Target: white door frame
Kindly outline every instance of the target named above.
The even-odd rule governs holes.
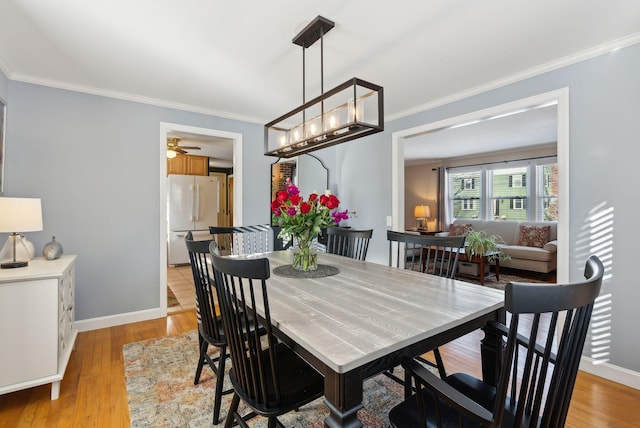
[[[242,179],[243,175],[242,166],[242,146],[243,138],[242,134],[219,130],[171,123],[161,122],[160,127],[159,150],[160,174],[160,243],[160,316],[166,316],[167,312],[167,241],[168,237],[167,208],[166,202],[167,198],[167,185],[166,181],[167,171],[166,149],[167,137],[170,132],[182,132],[224,138],[233,140],[234,207],[234,213],[233,224],[242,225]]]
[[[564,88],[466,114],[406,129],[392,133],[392,230],[399,230],[404,220],[404,139],[414,135],[438,130],[461,124],[484,119],[489,117],[551,102],[557,101],[557,160],[559,168],[559,215],[558,222],[557,281],[561,283],[569,281],[569,228],[570,216],[569,191],[570,187],[569,180],[570,176],[569,171],[569,88]]]

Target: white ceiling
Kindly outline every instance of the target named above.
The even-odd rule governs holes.
[[[409,165],[430,162],[442,161],[449,158],[457,158],[472,154],[477,155],[500,152],[507,150],[521,149],[552,145],[557,143],[557,106],[553,104],[548,106],[500,114],[496,117],[483,118],[476,122],[456,124],[451,127],[409,137],[405,140],[404,149],[405,164]]]
[[[318,14],[334,21],[336,25],[324,38],[324,85],[325,91],[355,76],[384,86],[386,120],[392,119],[485,90],[617,47],[640,41],[640,2],[629,0],[547,0],[527,1],[499,0],[381,1],[311,0],[235,1],[209,0],[114,0],[99,2],[81,0],[0,0],[0,68],[10,79],[167,106],[264,124],[296,107],[302,103],[302,50],[290,40]],[[320,94],[319,42],[307,50],[306,99]]]

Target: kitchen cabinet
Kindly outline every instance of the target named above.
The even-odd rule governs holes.
[[[209,158],[205,156],[185,155],[177,155],[175,158],[167,159],[167,174],[191,175],[208,176]]]
[[[43,258],[34,258],[26,267],[0,270],[0,341],[2,348],[0,355],[0,394],[7,393],[40,385],[51,383],[51,399],[55,400],[59,397],[60,385],[74,345],[78,330],[74,326],[75,255],[65,255],[58,259],[49,261]]]

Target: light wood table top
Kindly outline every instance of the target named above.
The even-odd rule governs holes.
[[[306,279],[283,277],[273,273],[275,267],[291,264],[292,251],[279,251],[255,255],[250,257],[268,257],[272,273],[267,285],[272,324],[283,340],[325,376],[325,397],[332,414],[325,421],[325,426],[360,426],[355,413],[362,400],[362,382],[364,378],[397,365],[405,356],[416,356],[452,339],[482,326],[489,319],[496,319],[503,306],[504,295],[502,291],[454,280],[323,253],[319,254],[318,263],[339,267],[340,272],[336,275],[315,279]]]
[[[273,273],[273,268],[291,263],[291,251],[268,253],[272,271],[271,278],[267,281],[272,322],[281,331],[304,347],[338,373],[346,372],[391,352],[449,329],[481,314],[490,313],[503,306],[504,292],[454,280],[328,254],[319,254],[319,263],[337,266],[341,271],[337,275],[316,279],[286,278]]]

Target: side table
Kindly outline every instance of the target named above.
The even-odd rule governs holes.
[[[73,348],[77,334],[74,321],[75,255],[65,255],[58,259],[50,261],[43,258],[35,258],[25,267],[0,270],[0,341],[2,348],[0,354],[0,395],[40,385],[51,383],[51,399],[55,400],[59,397],[60,385]]]
[[[495,259],[495,273],[488,272],[490,273],[485,276],[485,265],[489,263],[489,258],[497,253],[494,251],[487,252],[483,257],[475,256],[477,255],[472,256],[470,260],[467,257],[466,253],[460,251],[458,262],[466,262],[477,263],[479,266],[479,271],[477,276],[470,275],[459,273],[456,275],[475,279],[480,282],[480,285],[484,285],[485,278],[489,278],[495,275],[497,281],[499,280],[500,270],[499,259]]]

